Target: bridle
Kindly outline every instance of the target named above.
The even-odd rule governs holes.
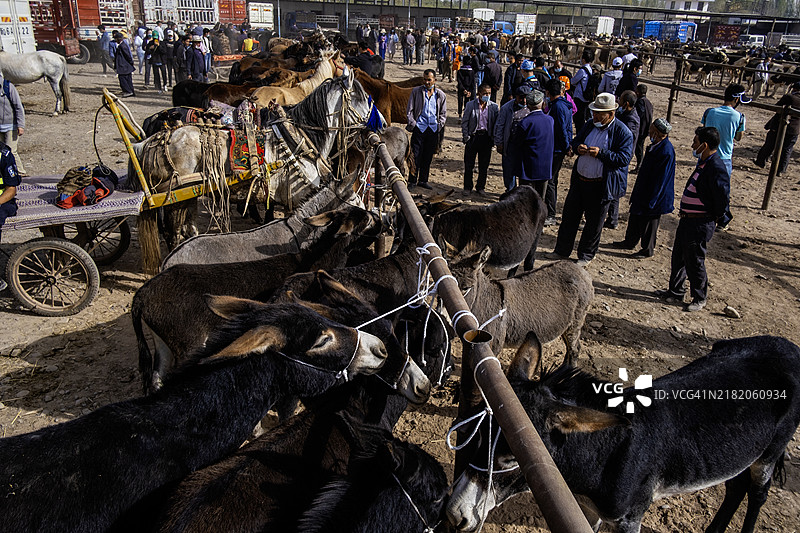
[[[361,331],[356,329],[357,337],[357,342],[353,354],[347,364],[340,370],[333,370],[321,367],[287,355],[279,351],[274,352],[290,361],[315,370],[331,374],[334,374],[337,380],[342,378],[346,381],[349,381],[348,369],[355,359],[359,350],[361,339]]]
[[[425,528],[423,533],[434,533],[435,529],[439,524],[438,523],[431,527],[415,503],[412,498],[399,479],[394,473],[390,473],[403,493],[411,505],[415,512],[422,522]]]

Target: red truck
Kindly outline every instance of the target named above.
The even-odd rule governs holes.
[[[130,31],[133,21],[132,0],[29,0],[35,38],[39,49],[48,49],[65,55],[71,63],[86,64],[91,57],[99,57],[99,51],[97,47],[97,26],[102,23],[110,33],[113,29]]]

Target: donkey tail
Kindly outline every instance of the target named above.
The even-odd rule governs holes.
[[[785,450],[781,455],[776,462],[772,477],[773,481],[777,482],[780,487],[783,488],[785,484],[787,477],[785,467],[785,459],[786,455]]]
[[[139,354],[139,369],[141,376],[144,395],[151,391],[154,363],[152,355],[143,331],[142,308],[141,300],[134,296],[130,312],[133,324],[133,328],[136,335]]]
[[[61,78],[59,81],[59,87],[63,97],[63,105],[64,111],[69,111],[71,104],[71,95],[69,83],[69,79],[68,68],[66,58],[61,57],[62,61],[63,71]]]

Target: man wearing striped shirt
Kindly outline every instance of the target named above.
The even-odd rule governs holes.
[[[691,302],[684,309],[690,312],[699,311],[706,306],[708,281],[705,265],[708,241],[712,238],[718,222],[726,212],[729,202],[730,176],[725,163],[721,160],[718,150],[721,136],[715,127],[701,127],[696,130],[692,145],[693,155],[698,158],[698,163],[687,183],[681,199],[679,216],[680,220],[676,232],[671,261],[671,271],[668,289],[656,291],[656,295],[672,303],[682,301],[685,293],[684,283],[688,279],[690,287]]]

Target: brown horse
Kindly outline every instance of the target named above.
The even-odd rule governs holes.
[[[255,66],[242,71],[240,75],[240,79],[242,83],[257,83],[262,86],[268,85],[268,86],[289,88],[297,86],[300,82],[310,77],[314,74],[314,70],[310,70],[302,72],[297,72],[279,67],[263,67]]]
[[[372,97],[376,107],[381,113],[388,123],[394,123],[407,124],[407,108],[412,88],[422,84],[422,77],[414,78],[405,82],[395,83],[373,78],[357,67],[355,71],[357,80],[361,83],[367,93]]]

